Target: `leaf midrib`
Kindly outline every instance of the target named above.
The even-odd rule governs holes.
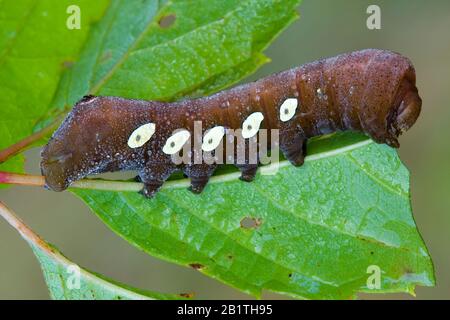
[[[276,202],[271,195],[265,192],[258,188],[257,184],[252,184],[252,187],[269,201],[273,206],[282,211],[291,215],[295,218],[299,218],[307,223],[311,225],[318,226],[328,230],[334,233],[339,234],[350,237],[356,240],[361,241],[367,241],[375,244],[381,247],[385,247],[397,250],[403,250],[412,254],[416,257],[423,257],[421,255],[407,247],[397,246],[382,241],[378,239],[365,237],[359,234],[353,234],[349,232],[331,227],[326,224],[314,222],[303,215],[298,215],[293,211],[285,208]]]
[[[362,141],[348,145],[343,147],[321,152],[316,153],[305,157],[305,162],[316,161],[322,159],[344,154],[347,152],[361,148],[374,142],[370,138]],[[212,176],[208,183],[221,183],[235,180],[240,177],[240,171],[225,174]],[[175,189],[188,187],[190,184],[190,180],[187,178],[183,179],[173,180],[168,181],[163,185],[162,189]],[[290,162],[286,160],[283,161],[272,163],[268,165],[260,167],[259,171],[272,171],[277,167],[280,169],[286,167],[291,166]]]
[[[378,177],[369,170],[361,165],[352,155],[348,154],[346,154],[347,157],[350,161],[352,163],[358,168],[366,174],[370,179],[390,193],[393,193],[404,199],[409,199],[408,194],[403,191],[404,190],[399,190],[395,189],[389,185],[385,181]]]

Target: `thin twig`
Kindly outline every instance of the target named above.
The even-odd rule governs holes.
[[[49,253],[53,253],[52,249],[36,234],[10,209],[0,200],[0,216],[4,218],[11,226],[19,232],[24,239],[31,243],[34,243],[40,246],[41,248]]]
[[[10,146],[0,151],[0,164],[4,162],[14,156],[24,151],[34,143],[43,138],[54,130],[56,126],[60,123],[61,119],[59,116],[53,123],[37,132]]]
[[[143,184],[141,183],[129,181],[119,181],[96,179],[83,179],[73,183],[70,188],[86,189],[90,189],[112,191],[139,191],[143,188]],[[29,186],[34,186],[45,187],[45,179],[43,176],[26,174],[22,174],[6,172],[0,172],[0,184],[9,184]]]

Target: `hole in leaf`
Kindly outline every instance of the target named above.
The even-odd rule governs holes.
[[[176,15],[174,14],[168,14],[170,15],[163,16],[159,21],[159,25],[160,27],[165,29],[168,28],[173,25],[176,19]]]
[[[252,217],[244,217],[240,222],[241,227],[245,229],[258,228],[261,224],[261,219]]]

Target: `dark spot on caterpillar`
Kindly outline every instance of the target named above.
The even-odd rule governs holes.
[[[144,186],[141,194],[152,198],[172,174],[180,171],[191,179],[191,192],[198,193],[203,191],[217,167],[216,163],[173,162],[171,156],[174,148],[186,146],[188,140],[195,136],[194,122],[203,120],[205,126],[212,124],[234,131],[241,130],[246,136],[244,155],[250,155],[250,140],[257,137],[256,122],[242,124],[253,114],[265,120],[264,129],[277,131],[279,135],[277,146],[286,159],[296,166],[303,165],[306,152],[306,143],[311,138],[333,132],[350,130],[364,133],[378,143],[385,143],[393,147],[399,147],[398,137],[414,124],[420,113],[422,103],[415,84],[416,77],[414,68],[409,60],[399,54],[383,50],[370,49],[349,53],[311,63],[269,76],[260,80],[218,93],[208,97],[172,102],[134,100],[117,97],[103,97],[85,96],[76,105],[42,151],[41,171],[45,178],[46,187],[56,191],[64,191],[72,183],[89,175],[112,171],[136,170]],[[254,181],[259,163],[258,156],[253,163],[247,157],[240,163],[236,147],[224,160],[241,170],[241,181]],[[234,141],[235,136],[219,136],[220,132],[206,141],[205,145],[221,141]],[[171,142],[164,148],[171,134],[182,128],[188,133]],[[283,109],[283,103],[295,97],[300,108]],[[139,135],[131,139],[129,134],[141,127]],[[212,152],[216,156],[224,144],[218,144]],[[194,151],[192,146],[186,153],[192,160]]]
[[[159,22],[159,26],[162,28],[168,28],[172,26],[175,22],[176,18],[176,15],[174,14],[171,14],[164,16],[160,18]]]
[[[240,226],[245,229],[247,229],[258,228],[261,224],[262,222],[260,218],[248,217],[244,217],[240,222]]]
[[[199,270],[204,268],[204,265],[203,265],[199,263],[192,263],[190,264],[189,265],[189,266],[196,270]]]

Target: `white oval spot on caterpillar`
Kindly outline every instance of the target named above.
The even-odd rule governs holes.
[[[294,117],[298,104],[298,102],[296,98],[289,98],[284,101],[280,107],[280,119],[283,123],[284,122],[288,121]]]
[[[260,112],[255,112],[251,114],[250,114],[243,123],[242,128],[242,135],[244,139],[250,138],[257,134],[259,130],[260,125],[264,118],[263,114]]]
[[[183,129],[183,130],[177,132],[168,138],[164,146],[163,147],[163,152],[169,155],[172,155],[180,151],[186,142],[189,140],[190,136],[190,132],[187,130]]]
[[[217,148],[221,141],[225,133],[225,128],[222,126],[217,126],[212,128],[206,132],[203,139],[202,148],[205,152],[209,152],[212,151]]]
[[[143,125],[142,125],[133,131],[128,140],[128,146],[131,148],[136,148],[140,147],[150,140],[150,139],[155,132],[157,126],[153,123],[148,123]]]

